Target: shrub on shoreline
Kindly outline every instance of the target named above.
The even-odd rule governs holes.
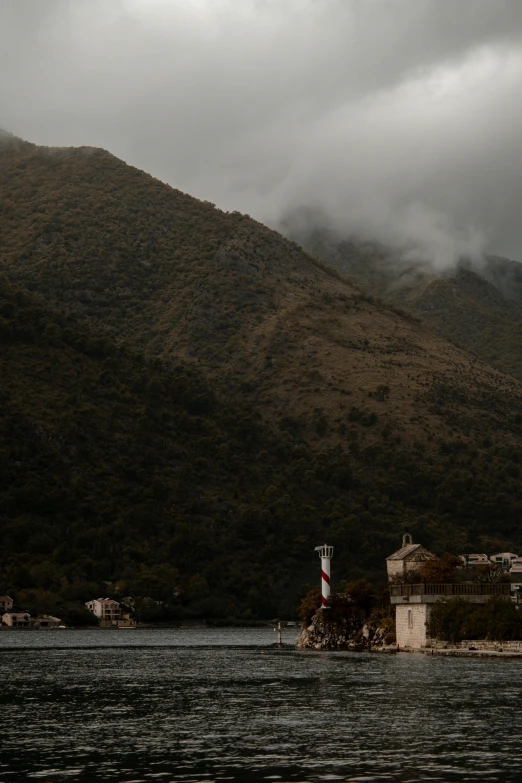
[[[494,596],[484,604],[472,604],[461,597],[451,599],[438,601],[433,607],[430,616],[428,629],[431,637],[445,640],[452,643],[456,643],[466,639],[486,639],[495,641],[516,640],[522,639],[522,615],[514,603]]]

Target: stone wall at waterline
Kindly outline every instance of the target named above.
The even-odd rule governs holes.
[[[426,645],[426,648],[456,650],[473,650],[495,652],[501,651],[506,652],[518,652],[522,653],[522,641],[518,640],[509,641],[475,640],[465,640],[455,643],[450,643],[443,640],[435,639],[429,639]]]

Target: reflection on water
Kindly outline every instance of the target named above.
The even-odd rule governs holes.
[[[522,665],[519,661],[393,655],[336,653],[304,653],[267,647],[274,641],[271,629],[186,629],[162,631],[104,631],[0,632],[0,662],[3,682],[0,691],[0,781],[116,781],[130,783],[157,781],[411,781],[521,781],[522,754],[518,718],[522,681]]]

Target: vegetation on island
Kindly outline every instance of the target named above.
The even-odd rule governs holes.
[[[510,601],[495,597],[490,598],[485,604],[474,604],[462,598],[456,597],[451,599],[439,601],[432,606],[429,618],[429,634],[432,638],[436,638],[452,643],[456,643],[466,640],[482,640],[505,641],[522,639],[522,614],[519,610],[519,606]]]
[[[301,600],[297,610],[302,623],[303,631],[312,626],[311,639],[315,639],[317,633],[330,636],[328,641],[333,648],[340,643],[342,647],[347,643],[358,645],[371,643],[377,633],[381,644],[391,644],[395,639],[395,612],[389,601],[388,585],[382,584],[376,587],[363,577],[350,582],[342,579],[339,585],[339,591],[331,594],[324,609],[322,609],[321,591],[316,587],[310,589]]]

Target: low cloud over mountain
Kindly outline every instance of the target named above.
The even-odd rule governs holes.
[[[522,224],[518,216],[522,193],[522,115],[519,98],[522,91],[522,4],[517,0],[462,0],[453,4],[429,0],[284,0],[118,0],[78,3],[67,0],[17,0],[0,6],[0,125],[39,144],[102,146],[169,183],[228,209],[239,209],[273,225],[300,207],[321,209],[336,229],[410,247],[441,270],[461,254],[478,255],[484,250],[522,258]]]

